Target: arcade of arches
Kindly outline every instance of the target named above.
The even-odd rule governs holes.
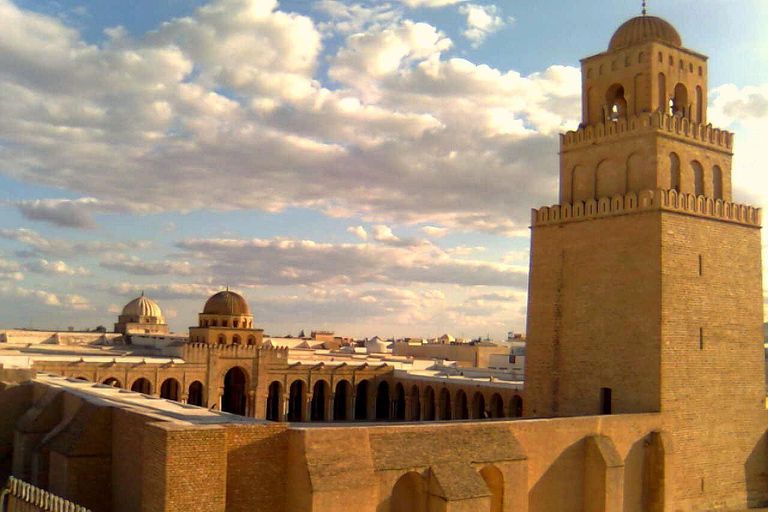
[[[367,370],[358,375],[353,373],[344,378],[329,374],[327,379],[321,372],[312,372],[307,375],[269,372],[269,381],[263,393],[251,387],[255,380],[244,366],[232,366],[220,372],[221,379],[215,388],[220,396],[212,402],[205,385],[205,377],[175,372],[172,376],[119,378],[115,376],[96,377],[81,375],[76,378],[119,388],[123,387],[139,393],[236,414],[275,421],[306,422],[377,421],[440,421],[523,417],[523,395],[515,386],[431,381],[413,379],[399,380],[380,370]],[[262,394],[263,400],[256,400]]]

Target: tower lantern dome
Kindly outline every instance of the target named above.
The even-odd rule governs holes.
[[[638,16],[627,21],[618,28],[612,37],[609,44],[609,51],[611,51],[634,45],[652,41],[664,43],[677,48],[682,48],[682,39],[678,32],[672,24],[661,18],[653,16]]]

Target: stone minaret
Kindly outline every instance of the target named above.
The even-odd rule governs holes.
[[[681,38],[672,25],[657,17],[641,16],[624,23],[612,37],[608,51],[583,60],[583,121],[579,129],[561,137],[560,204],[533,211],[529,294],[525,416],[558,416],[660,412],[674,447],[667,446],[665,510],[705,510],[716,506],[739,507],[754,499],[744,486],[744,475],[765,427],[765,404],[760,210],[731,202],[732,134],[707,125],[707,57],[683,47]]]

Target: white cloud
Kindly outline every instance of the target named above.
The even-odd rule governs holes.
[[[158,276],[163,275],[190,275],[194,273],[203,273],[204,269],[197,268],[188,262],[184,261],[145,261],[135,256],[120,254],[111,254],[102,259],[100,266],[107,269],[114,270],[136,275]]]
[[[376,224],[432,224],[451,229],[517,234],[527,225],[529,207],[554,201],[557,131],[575,125],[579,111],[580,75],[576,68],[556,67],[527,76],[444,56],[453,44],[437,27],[379,13],[380,17],[353,27],[336,55],[323,54],[321,30],[308,18],[278,10],[275,2],[259,0],[215,0],[185,18],[167,22],[148,34],[132,35],[123,30],[110,30],[112,39],[97,48],[84,43],[77,32],[54,19],[17,8],[7,0],[0,0],[2,31],[0,37],[0,137],[12,142],[1,149],[5,174],[17,180],[78,191],[84,198],[71,200],[42,200],[18,204],[27,217],[75,227],[93,226],[93,214],[171,211],[253,209],[277,212],[289,207],[311,208],[333,216],[354,217]],[[325,7],[349,18],[341,4],[330,2]],[[331,83],[317,69],[326,57]]]
[[[472,42],[472,46],[476,48],[480,46],[490,34],[497,32],[506,26],[510,22],[515,21],[511,18],[505,20],[499,13],[499,8],[495,5],[487,5],[467,4],[460,7],[459,12],[467,17],[467,28],[462,34]]]
[[[30,301],[36,305],[59,308],[72,311],[90,311],[94,309],[89,299],[80,295],[72,294],[58,295],[42,289],[33,289],[9,285],[4,285],[0,284],[0,294],[7,298],[9,297],[19,299],[25,301]]]
[[[368,241],[368,234],[363,226],[357,226],[355,227],[348,227],[346,232],[353,234],[363,241]]]
[[[451,231],[447,228],[434,226],[425,226],[419,229],[422,233],[433,238],[441,238],[447,235]]]
[[[99,213],[149,213],[159,211],[159,208],[148,205],[140,205],[134,206],[112,202],[107,202],[91,197],[73,200],[65,199],[45,199],[20,201],[15,204],[23,216],[31,220],[48,222],[55,225],[63,227],[84,229],[96,227],[92,218],[92,214]]]
[[[28,271],[41,274],[70,277],[84,277],[92,275],[85,267],[72,267],[68,265],[63,261],[49,261],[45,259],[40,259],[26,262],[23,267]]]
[[[368,283],[437,284],[453,284],[461,286],[501,286],[525,289],[527,281],[526,272],[517,267],[481,260],[455,259],[449,253],[426,241],[404,245],[398,244],[329,244],[303,240],[279,239],[268,240],[210,239],[190,239],[179,243],[179,247],[187,251],[187,256],[209,264],[211,275],[221,282],[236,282],[242,285],[356,285]]]
[[[332,21],[319,24],[319,28],[323,31],[331,31],[339,33],[349,33],[362,31],[375,27],[385,26],[400,20],[402,13],[391,4],[386,2],[378,5],[364,5],[357,3],[347,3],[337,0],[320,0],[313,5],[315,9],[326,14]]]
[[[197,299],[204,301],[212,295],[220,290],[220,288],[207,285],[190,283],[152,284],[142,284],[124,283],[104,284],[91,284],[87,287],[94,290],[104,291],[119,296],[134,298],[138,297],[143,291],[150,299]]]
[[[21,266],[14,262],[6,260],[0,258],[0,281],[20,281],[24,280],[24,275],[21,271]]]
[[[27,245],[28,249],[20,252],[21,256],[49,255],[56,257],[71,257],[83,255],[100,254],[113,251],[118,252],[124,252],[146,248],[149,244],[143,241],[131,241],[123,242],[98,240],[80,241],[61,239],[49,239],[32,230],[24,228],[16,229],[0,229],[0,237]]]

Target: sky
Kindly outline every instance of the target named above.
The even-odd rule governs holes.
[[[387,2],[364,0],[0,0],[0,328],[111,328],[123,305],[143,292],[158,303],[175,333],[194,325],[207,297],[227,286],[247,297],[257,324],[271,335],[298,334],[299,330],[330,329],[343,336],[503,336],[525,330],[530,208],[557,202],[558,134],[578,126],[580,111],[579,59],[604,51],[615,28],[641,11],[638,0],[392,0]],[[675,24],[686,47],[709,55],[709,121],[736,132],[735,201],[768,206],[768,180],[760,152],[768,135],[768,3],[763,0],[650,0],[649,11]]]

